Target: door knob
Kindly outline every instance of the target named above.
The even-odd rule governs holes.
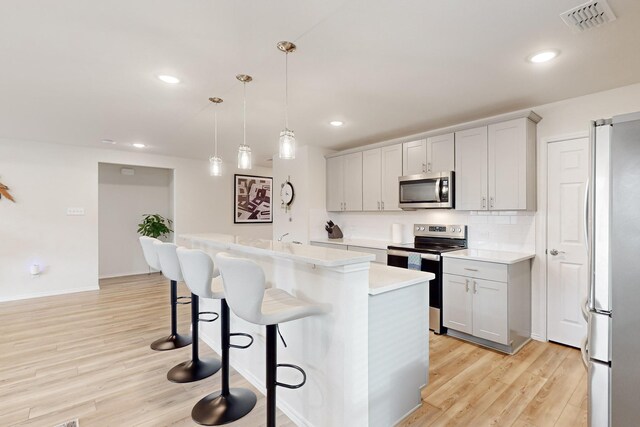
[[[549,252],[549,254],[553,256],[557,256],[559,254],[565,254],[565,252],[563,251],[559,251],[555,249],[551,249]]]

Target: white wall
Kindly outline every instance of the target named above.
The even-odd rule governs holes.
[[[271,224],[233,225],[233,168],[228,168],[225,176],[216,178],[208,176],[208,161],[152,155],[144,153],[0,139],[0,180],[11,188],[18,202],[13,204],[4,199],[0,200],[0,301],[98,288],[98,162],[174,169],[174,202],[175,223],[174,228],[176,233],[212,231],[268,238],[273,234]],[[46,270],[40,277],[32,279],[29,273],[29,265],[36,262]],[[84,207],[85,216],[66,216],[67,207]],[[271,168],[253,168],[251,174],[271,176]]]
[[[121,173],[122,165],[99,163],[99,215],[99,274],[100,278],[140,274],[148,271],[148,266],[139,247],[137,228],[144,214],[158,214],[173,221],[171,186],[173,178],[173,169],[126,166],[134,171],[134,175],[125,175]],[[174,239],[171,233],[167,239]]]

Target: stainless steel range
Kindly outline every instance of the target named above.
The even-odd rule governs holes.
[[[442,326],[442,260],[441,253],[458,250],[467,248],[467,225],[421,224],[414,224],[414,242],[409,244],[395,245],[388,246],[387,255],[387,264],[391,266],[414,269],[433,273],[436,277],[430,282],[429,323],[430,329],[437,334],[445,333],[447,329]]]

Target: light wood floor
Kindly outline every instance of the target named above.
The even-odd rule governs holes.
[[[176,364],[190,359],[191,347],[162,352],[151,351],[149,344],[156,339],[169,334],[170,314],[168,301],[169,289],[168,282],[157,274],[101,280],[101,290],[0,304],[0,426],[36,426],[49,427],[78,417],[81,427],[98,426],[135,426],[196,425],[190,418],[191,408],[201,397],[220,389],[219,373],[198,383],[176,384],[166,380],[166,372]],[[263,396],[234,371],[231,377],[232,386],[247,387],[256,392],[259,401],[251,414],[230,426],[264,426],[265,412]],[[180,305],[179,310],[179,331],[188,333],[190,322],[190,305]],[[287,417],[279,412],[278,426],[294,426]],[[214,355],[203,342],[200,348],[203,355]],[[185,287],[181,284],[178,295],[190,295]]]
[[[587,396],[586,371],[583,366],[579,350],[555,344],[532,341],[514,356],[509,356],[449,337],[430,333],[430,372],[429,385],[422,391],[423,404],[401,424],[402,427],[417,426],[514,426],[522,427],[587,426]]]
[[[219,374],[199,382],[190,384],[175,384],[165,380],[168,368],[190,358],[190,347],[167,352],[150,351],[149,343],[169,332],[168,286],[164,278],[156,274],[104,280],[99,291],[5,303],[0,303],[0,426],[25,425],[49,427],[79,417],[81,426],[140,426],[195,425],[190,417],[191,407],[203,396],[219,389]],[[429,385],[423,392],[423,406],[404,421],[402,427],[441,425],[472,426],[586,426],[586,375],[577,350],[550,343],[531,342],[515,356],[511,357],[450,338],[431,334],[430,340],[431,364]],[[261,426],[265,417],[264,397],[234,371],[231,378],[232,385],[250,388],[258,395],[258,405],[250,415],[230,426]],[[180,332],[189,329],[189,305],[179,306]],[[279,411],[278,425],[289,427],[294,425]],[[200,348],[204,355],[213,353],[205,344]],[[182,286],[179,295],[189,294]]]

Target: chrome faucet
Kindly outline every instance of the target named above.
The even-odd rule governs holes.
[[[278,238],[278,242],[282,242],[282,239],[286,236],[290,234],[291,233],[286,232],[288,233],[286,233],[282,235]]]

